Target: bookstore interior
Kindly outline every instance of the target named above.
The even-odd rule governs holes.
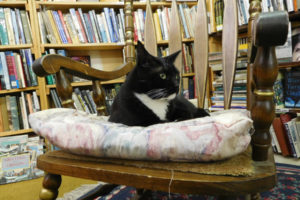
[[[95,69],[111,71],[126,62],[124,47],[127,35],[124,2],[119,0],[0,0],[0,132],[0,185],[23,183],[28,180],[37,179],[45,175],[44,171],[37,168],[37,158],[46,152],[57,149],[43,138],[35,134],[29,122],[29,115],[36,112],[53,108],[63,108],[62,100],[56,89],[56,75],[48,75],[44,77],[38,77],[33,70],[33,64],[36,59],[49,54],[58,54],[72,59]],[[261,3],[261,12],[287,11],[289,19],[289,27],[287,40],[284,45],[275,47],[278,66],[278,76],[273,86],[274,94],[274,101],[276,114],[269,131],[272,139],[271,144],[274,153],[293,158],[300,158],[300,91],[300,1],[292,0],[237,0],[238,28],[238,49],[231,103],[231,109],[247,109],[247,76],[249,43],[248,38],[248,23],[250,16],[249,11],[253,2]],[[209,51],[208,58],[208,71],[206,93],[204,108],[211,113],[224,109],[223,71],[222,64],[222,32],[223,28],[224,0],[206,0]],[[177,4],[178,13],[182,34],[182,83],[181,93],[192,102],[197,102],[194,62],[194,41],[197,10],[197,0],[179,0]],[[170,37],[171,0],[151,0],[152,15],[158,47],[157,55],[163,57],[169,55],[168,41]],[[68,77],[73,89],[72,98],[76,109],[92,115],[97,115],[97,105],[94,103],[92,81],[74,75]],[[145,39],[146,0],[133,1],[133,32],[134,44]],[[125,76],[111,81],[105,81],[101,83],[104,89],[106,107],[109,116],[113,100],[124,82]]]

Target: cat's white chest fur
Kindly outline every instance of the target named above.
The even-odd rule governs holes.
[[[137,98],[146,106],[155,114],[159,117],[160,120],[166,120],[166,116],[168,108],[169,102],[170,100],[174,99],[176,95],[175,93],[165,98],[157,99],[153,99],[148,96],[145,94],[134,93]]]

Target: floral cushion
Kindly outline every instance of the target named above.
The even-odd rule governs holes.
[[[249,130],[252,126],[252,121],[249,117],[249,111],[233,110],[225,112],[218,112],[209,117],[199,118],[178,122],[174,122],[157,124],[146,127],[135,126],[131,127],[117,123],[108,122],[106,117],[100,117],[72,109],[60,108],[41,111],[31,114],[29,118],[30,124],[35,133],[46,138],[53,144],[63,149],[73,153],[100,157],[121,158],[125,159],[146,160],[183,161],[212,161],[224,159],[238,154],[245,151],[250,142],[250,137]]]

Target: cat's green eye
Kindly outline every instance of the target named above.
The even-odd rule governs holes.
[[[161,73],[160,76],[161,79],[166,79],[166,74],[165,73]]]
[[[179,79],[179,75],[176,75],[176,79]]]

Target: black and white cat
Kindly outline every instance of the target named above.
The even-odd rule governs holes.
[[[194,118],[208,116],[208,114],[202,109],[197,108],[191,103],[183,97],[177,94],[179,90],[179,73],[173,64],[180,51],[163,58],[153,56],[148,53],[142,44],[138,41],[137,50],[137,63],[134,69],[130,72],[120,90],[114,100],[109,121],[125,124],[131,126],[146,126],[158,123],[174,121],[179,121]]]

